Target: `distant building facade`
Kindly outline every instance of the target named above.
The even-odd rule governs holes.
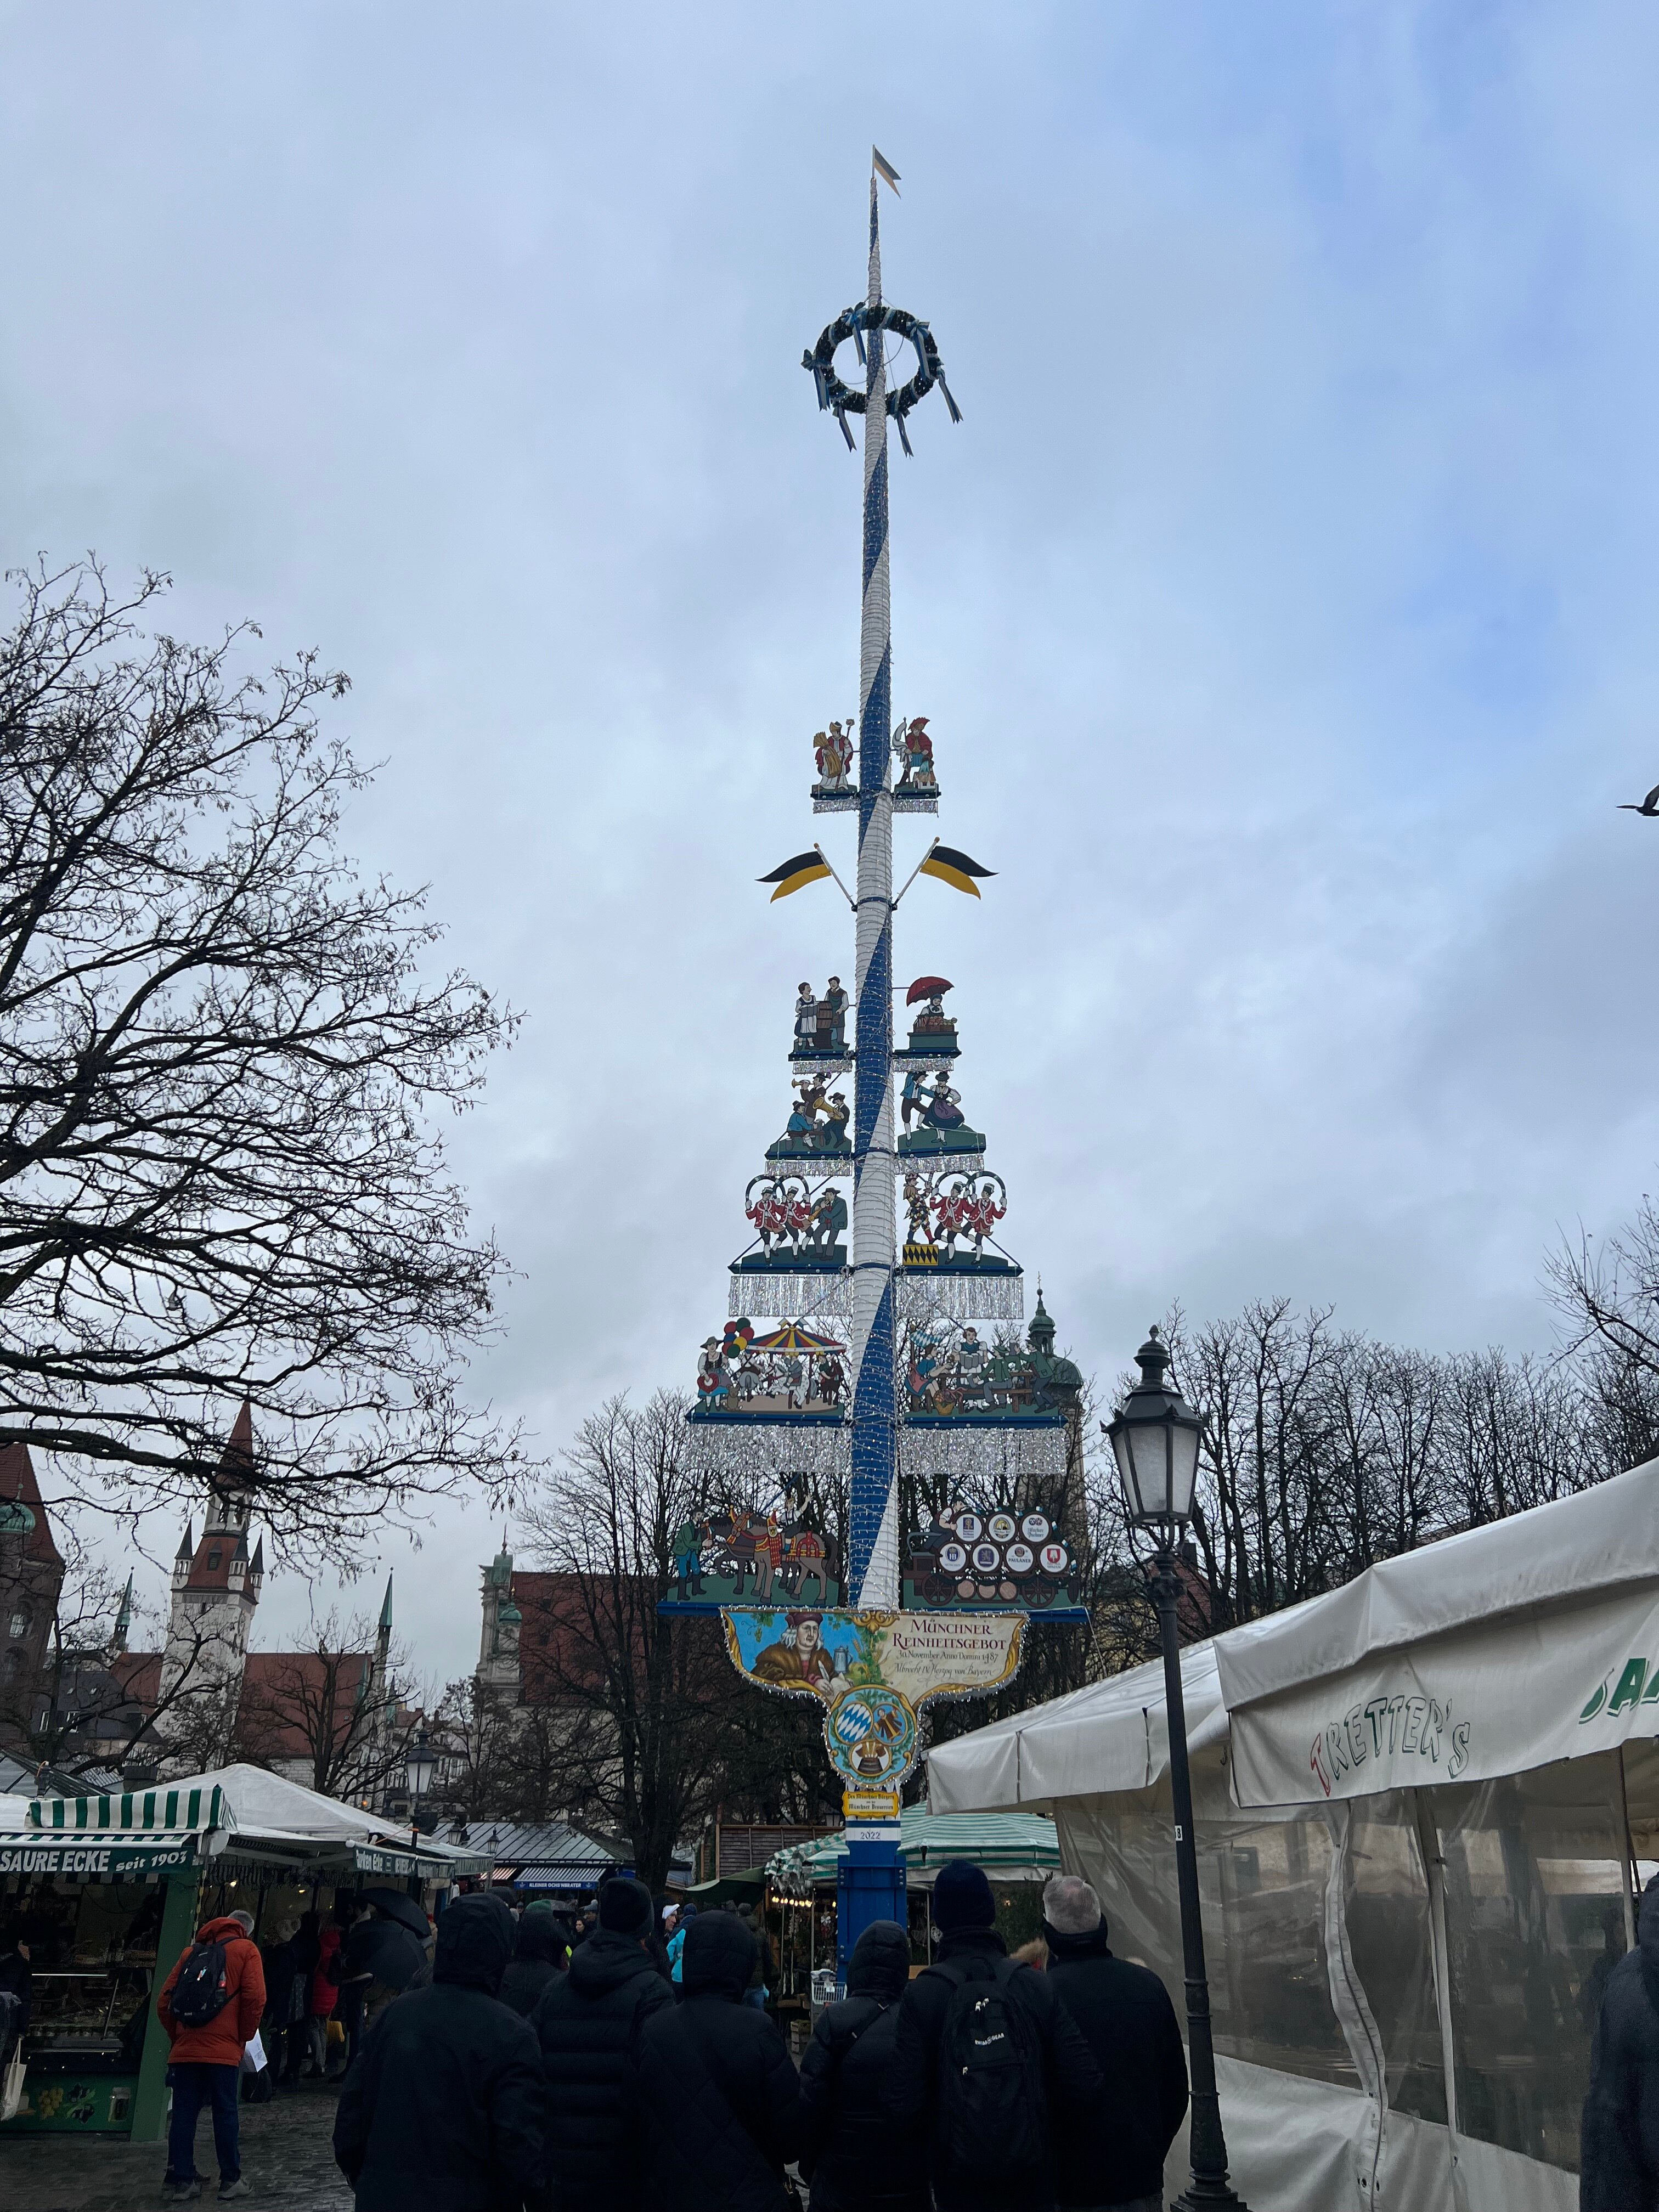
[[[258,1485],[252,1409],[245,1401],[228,1437],[199,1540],[187,1523],[173,1565],[167,1631],[160,1651],[130,1650],[133,1587],[130,1578],[111,1629],[61,1619],[65,1572],[26,1445],[0,1450],[0,1745],[18,1753],[153,1771],[161,1778],[242,1758],[337,1796],[379,1800],[390,1778],[399,1716],[391,1673],[392,1585],[388,1577],[374,1644],[365,1650],[258,1651],[250,1645],[266,1572],[262,1537],[249,1544]]]

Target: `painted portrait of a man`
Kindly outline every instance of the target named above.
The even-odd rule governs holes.
[[[811,1611],[792,1611],[786,1614],[785,1634],[757,1652],[749,1671],[756,1680],[780,1688],[810,1691],[822,1697],[829,1697],[836,1669],[822,1642],[822,1613]]]

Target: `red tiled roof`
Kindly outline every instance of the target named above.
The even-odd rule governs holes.
[[[198,1547],[185,1588],[195,1591],[228,1591],[230,1586],[231,1568],[240,1548],[242,1553],[245,1589],[247,1586],[248,1562],[245,1547],[236,1532],[216,1531],[204,1534]]]
[[[605,1625],[604,1593],[598,1593],[593,1622],[582,1596],[583,1577],[570,1573],[514,1571],[511,1580],[512,1598],[520,1612],[520,1654],[523,1699],[533,1705],[555,1700],[571,1682],[597,1673],[599,1660],[592,1650],[594,1633]]]
[[[48,1565],[61,1567],[64,1563],[57,1548],[27,1444],[19,1441],[0,1448],[0,1499],[21,1503],[32,1510],[35,1525],[23,1542],[24,1557]]]
[[[147,1715],[153,1712],[160,1693],[161,1653],[118,1653],[112,1657],[109,1671],[125,1694],[132,1698]]]
[[[311,1758],[328,1699],[330,1666],[333,1668],[332,1747],[338,1752],[348,1745],[360,1693],[365,1693],[374,1660],[368,1653],[346,1654],[328,1661],[315,1650],[293,1653],[250,1652],[246,1660],[238,1717],[239,1728],[252,1738],[250,1746],[264,1757]]]

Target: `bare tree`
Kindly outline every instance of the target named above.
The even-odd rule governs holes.
[[[114,1574],[74,1525],[60,1520],[56,1529],[63,1562],[61,1583],[51,1603],[43,1650],[36,1664],[0,1672],[0,1741],[34,1759],[70,1768],[85,1765],[118,1770],[130,1761],[160,1757],[208,1766],[222,1761],[231,1728],[231,1694],[226,1687],[228,1650],[222,1631],[200,1619],[184,1623],[169,1644],[172,1664],[163,1671],[160,1651],[131,1652],[115,1633],[124,1592]],[[127,1616],[128,1625],[161,1644],[167,1625],[165,1614],[139,1601]]]
[[[388,1652],[384,1680],[377,1680],[374,1626],[362,1615],[343,1623],[337,1609],[313,1622],[303,1649],[288,1653],[248,1653],[232,1741],[234,1757],[283,1771],[302,1766],[306,1785],[325,1795],[343,1798],[373,1793],[405,1764],[413,1716],[404,1713],[398,1686],[406,1674],[407,1652],[396,1640]]]
[[[20,1440],[58,1456],[60,1482],[102,1510],[135,1517],[163,1499],[199,1498],[219,1467],[227,1408],[250,1396],[260,1440],[257,1504],[289,1553],[321,1556],[386,1510],[509,1467],[514,1443],[459,1395],[464,1354],[487,1333],[501,1261],[492,1242],[473,1238],[430,1115],[470,1103],[512,1021],[464,974],[422,975],[440,934],[416,895],[358,877],[337,845],[341,806],[366,781],[343,743],[322,737],[315,709],[347,684],[307,654],[258,678],[240,671],[251,626],[206,647],[139,633],[166,581],[150,574],[122,599],[92,567],[21,576],[16,625],[0,643],[0,1443]]]
[[[430,1719],[427,1733],[439,1750],[438,1768],[428,1796],[433,1803],[470,1819],[520,1819],[526,1809],[516,1801],[513,1765],[514,1739],[522,1717],[517,1711],[479,1687],[471,1678],[463,1678],[447,1686]]]
[[[563,1753],[572,1802],[592,1820],[629,1838],[641,1879],[659,1887],[676,1844],[722,1798],[744,1727],[738,1700],[754,1701],[726,1660],[718,1621],[661,1616],[656,1607],[669,1588],[675,1535],[706,1504],[690,1460],[684,1397],[661,1390],[640,1408],[613,1398],[584,1423],[562,1467],[534,1497],[528,1515],[533,1553],[553,1572],[544,1619],[526,1615],[520,1650],[534,1647],[543,1701],[563,1714]]]

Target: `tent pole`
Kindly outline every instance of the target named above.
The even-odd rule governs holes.
[[[1413,1790],[1412,1796],[1428,1891],[1436,2000],[1439,2023],[1448,2132],[1451,2139],[1454,2161],[1457,2154],[1458,2128],[1455,2046],[1449,1986],[1449,1948],[1445,1901],[1444,1866],[1435,1818],[1423,1792]]]
[[[1635,1853],[1631,1832],[1624,1747],[1621,1743],[1615,1750],[1617,1788],[1617,1810],[1620,1829],[1621,1890],[1626,1953],[1635,1950],[1637,1941],[1634,1896]]]

